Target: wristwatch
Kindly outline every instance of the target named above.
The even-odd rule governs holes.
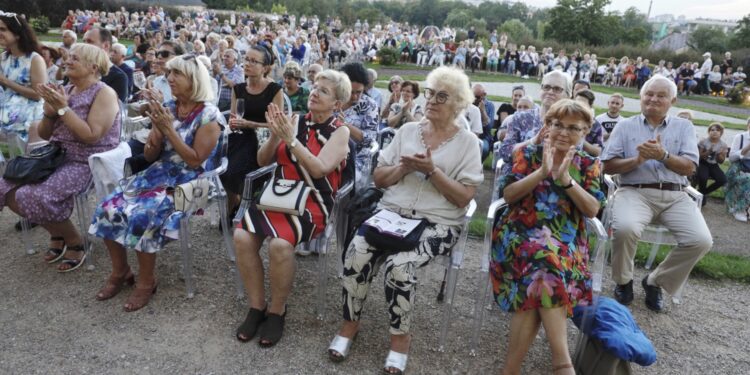
[[[561,187],[565,190],[567,190],[575,186],[576,183],[574,179],[571,178],[571,179],[568,185],[563,186]]]
[[[670,155],[668,151],[666,150],[665,149],[665,153],[663,158],[658,161],[662,162],[666,162],[669,159]]]
[[[70,110],[70,107],[68,106],[66,106],[57,110],[57,114],[58,116],[62,116],[65,115],[66,112]]]
[[[297,145],[297,142],[298,144],[296,137],[292,142],[287,145],[287,146],[290,150],[294,149]]]

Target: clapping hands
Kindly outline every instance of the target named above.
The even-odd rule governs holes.
[[[576,146],[574,145],[570,146],[565,156],[560,164],[557,168],[554,168],[554,148],[552,145],[552,141],[547,137],[544,142],[543,155],[541,173],[546,177],[551,175],[553,179],[563,185],[568,185],[571,181],[571,177],[569,173],[569,168],[576,151]]]
[[[657,134],[656,138],[647,141],[637,146],[638,156],[639,162],[642,163],[648,160],[661,160],[665,155],[665,150],[662,145],[660,138],[660,134]]]

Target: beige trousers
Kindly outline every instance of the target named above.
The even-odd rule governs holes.
[[[678,244],[655,270],[655,283],[671,294],[676,293],[687,279],[693,267],[711,248],[713,243],[711,234],[698,207],[686,192],[630,187],[620,187],[616,193],[613,204],[613,218],[612,271],[614,281],[618,284],[625,284],[633,279],[634,259],[638,242],[645,226],[652,222],[660,223],[670,230]]]

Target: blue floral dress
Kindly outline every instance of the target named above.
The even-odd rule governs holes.
[[[587,237],[584,217],[561,187],[548,178],[539,183],[530,194],[509,206],[494,228],[490,262],[490,271],[494,294],[497,302],[504,311],[514,312],[545,308],[567,307],[568,317],[577,303],[586,304],[591,301],[592,294],[589,266],[589,241]],[[571,177],[603,206],[605,197],[600,188],[600,161],[579,150],[571,163],[569,170]],[[501,188],[522,179],[541,167],[542,146],[530,145],[514,152],[512,171],[501,179]]]
[[[200,168],[190,168],[165,138],[160,158],[146,169],[130,178],[128,191],[135,190],[137,194],[125,196],[122,187],[117,187],[112,194],[105,198],[95,211],[89,233],[95,236],[115,241],[126,247],[147,253],[155,253],[161,250],[167,241],[178,238],[179,222],[184,215],[182,211],[175,211],[171,188],[195,179],[203,172],[214,169],[220,165],[220,153],[224,136],[220,137],[216,147]],[[216,121],[226,131],[227,127],[223,116],[216,106],[207,102],[197,108],[180,123],[176,121],[176,129],[187,145],[192,146],[196,132],[201,126]],[[172,101],[165,105],[176,117],[176,103]]]
[[[28,139],[28,129],[33,122],[40,121],[43,116],[43,100],[36,101],[27,98],[13,90],[6,88],[4,89],[0,88],[0,128],[1,132],[16,133],[25,141]],[[7,51],[0,54],[0,69],[4,76],[20,85],[31,87],[31,61],[34,56],[39,56],[35,51],[26,56],[16,57]]]

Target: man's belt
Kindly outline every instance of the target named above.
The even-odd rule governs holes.
[[[624,184],[621,186],[626,186],[640,188],[646,188],[662,190],[669,191],[680,191],[684,190],[685,186],[683,185],[672,183],[652,183],[650,184]]]

